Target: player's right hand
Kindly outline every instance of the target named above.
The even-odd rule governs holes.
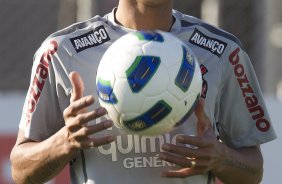
[[[110,119],[97,124],[93,125],[88,125],[87,123],[92,120],[96,119],[106,114],[106,109],[101,107],[92,111],[88,111],[86,108],[93,104],[95,100],[93,96],[83,96],[84,90],[84,84],[78,72],[71,72],[69,76],[73,89],[70,100],[70,104],[64,111],[64,118],[66,127],[67,135],[67,140],[72,148],[77,149],[86,149],[96,147],[105,144],[107,144],[115,140],[114,136],[95,137],[95,133],[105,130],[113,125],[113,123]]]

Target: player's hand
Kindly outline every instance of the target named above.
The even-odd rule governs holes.
[[[93,125],[88,125],[87,123],[92,120],[96,119],[106,114],[106,110],[101,107],[92,111],[88,111],[86,108],[93,104],[95,100],[93,96],[84,96],[84,84],[80,76],[77,72],[73,72],[69,75],[73,89],[71,96],[70,104],[64,111],[64,118],[66,127],[67,135],[67,140],[71,148],[80,149],[86,149],[96,147],[105,144],[109,143],[115,140],[114,136],[107,136],[95,138],[95,133],[105,130],[113,125],[112,120],[107,120],[103,122]]]
[[[162,173],[163,176],[168,177],[186,177],[206,173],[216,167],[216,165],[220,163],[223,157],[222,144],[218,141],[216,136],[211,126],[211,123],[204,111],[204,103],[203,99],[201,99],[195,111],[197,117],[198,131],[198,136],[191,136],[181,135],[176,138],[177,145],[171,144],[164,144],[162,147],[165,152],[160,153],[160,159],[173,163],[182,167],[181,169],[177,170],[169,170]]]

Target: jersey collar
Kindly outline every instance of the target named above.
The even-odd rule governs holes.
[[[117,29],[121,30],[120,31],[128,33],[129,32],[135,31],[135,30],[125,27],[117,23],[115,19],[115,13],[117,9],[116,6],[109,14],[105,15],[105,17],[110,23],[111,24]],[[179,11],[173,10],[172,14],[175,19],[175,20],[171,28],[170,32],[173,33],[180,31],[181,26],[181,22],[179,18],[179,14],[181,13],[177,12]]]

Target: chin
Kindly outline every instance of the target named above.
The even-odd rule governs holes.
[[[172,3],[172,0],[136,0],[136,2],[141,3],[145,4],[143,5],[152,6],[158,6],[168,4],[168,3]]]

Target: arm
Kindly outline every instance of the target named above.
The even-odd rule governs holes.
[[[263,159],[259,147],[250,147],[233,149],[218,141],[212,128],[208,126],[210,122],[205,113],[203,107],[204,105],[202,100],[196,110],[196,115],[198,119],[198,133],[200,135],[195,137],[191,136],[178,136],[176,141],[182,145],[164,144],[162,148],[166,151],[160,154],[161,159],[174,163],[183,167],[181,170],[175,170],[165,171],[162,176],[169,177],[186,177],[206,173],[210,171],[224,183],[229,184],[257,184],[261,181],[263,172]],[[195,146],[198,148],[196,149],[189,148],[185,146],[180,146],[186,144]]]
[[[43,183],[49,180],[59,173],[74,156],[77,151],[81,149],[86,149],[106,144],[114,140],[113,136],[108,136],[97,138],[89,136],[95,133],[104,130],[112,126],[112,122],[108,120],[95,125],[86,125],[87,122],[105,115],[106,112],[104,108],[100,108],[89,112],[85,108],[94,103],[94,98],[91,96],[83,97],[83,83],[78,74],[76,73],[71,73],[70,76],[73,88],[70,105],[65,109],[64,114],[65,126],[52,136],[41,142],[36,142],[24,137],[24,131],[19,130],[17,141],[12,151],[10,156],[12,164],[12,174],[13,178],[16,183],[25,183],[34,184]]]
[[[13,149],[10,156],[12,164],[12,175],[15,183],[31,183],[29,184],[38,183],[42,183],[47,181],[52,178],[60,172],[72,158],[75,153],[75,149],[72,149],[62,137],[66,137],[64,128],[59,131],[59,132],[47,139],[41,142],[35,142],[24,137],[24,132],[21,130],[19,130],[18,136],[16,144]]]
[[[242,183],[257,184],[261,182],[263,174],[263,160],[260,149],[259,147],[250,147],[237,149],[233,149],[226,147],[225,149],[226,153],[224,158],[220,164],[212,170],[212,173],[225,183],[229,184],[236,183]]]

